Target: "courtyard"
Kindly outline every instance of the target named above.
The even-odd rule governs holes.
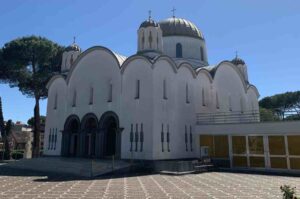
[[[78,178],[55,175],[48,175],[45,173],[18,171],[2,167],[0,170],[0,199],[13,198],[31,199],[36,198],[92,198],[172,198],[282,198],[279,186],[286,184],[299,188],[300,186],[300,177],[280,176],[254,174],[219,172],[211,172],[196,174],[180,175],[182,176],[153,174],[149,175],[145,174],[133,174],[111,175],[90,179]]]

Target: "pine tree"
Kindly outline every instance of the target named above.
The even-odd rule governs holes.
[[[2,100],[0,96],[0,127],[1,137],[3,138],[5,134],[5,133],[4,130],[5,132],[4,121],[2,107]]]
[[[0,96],[0,126],[1,140],[3,144],[5,142],[4,138],[5,134],[4,130],[5,132],[4,121],[2,107],[2,101]],[[5,158],[4,157],[4,150],[3,152],[2,150],[1,159]],[[3,148],[1,149],[3,150]]]

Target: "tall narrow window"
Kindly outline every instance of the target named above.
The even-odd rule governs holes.
[[[188,151],[188,138],[187,127],[185,124],[185,141],[186,151]]]
[[[145,39],[144,32],[143,30],[142,35],[142,50],[144,50]]]
[[[161,136],[162,150],[163,153],[164,151],[164,127],[162,123]]]
[[[55,130],[54,143],[54,151],[56,149],[57,137],[57,127]]]
[[[240,99],[240,107],[241,113],[244,113],[244,101],[242,96]]]
[[[89,104],[92,105],[93,103],[94,94],[94,90],[93,87],[90,87],[90,93],[89,100]]]
[[[152,47],[152,40],[153,42],[152,32],[150,30],[149,39],[149,45],[151,49]]]
[[[167,149],[169,153],[170,151],[170,138],[169,127],[169,123],[167,126]]]
[[[55,142],[54,138],[55,136],[54,127],[52,130],[51,143],[51,149],[50,147],[51,150],[54,149],[54,140]]]
[[[231,95],[228,96],[228,101],[229,111],[232,111],[232,102]]]
[[[205,92],[204,88],[202,88],[202,106],[206,106]]]
[[[134,139],[133,128],[133,124],[131,124],[130,138],[130,152],[134,151],[133,150],[133,143]]]
[[[57,97],[58,99],[58,94],[56,92],[54,102],[54,108],[56,111],[57,107],[57,99],[58,101]]]
[[[200,48],[201,61],[204,61],[204,50],[202,46]]]
[[[135,138],[135,152],[139,151],[138,150],[138,143],[139,139],[138,128],[138,124],[136,124]]]
[[[72,107],[76,107],[76,102],[77,94],[76,89],[73,94]]]
[[[189,104],[190,103],[189,94],[189,87],[187,82],[186,85],[186,103]]]
[[[219,109],[220,108],[219,101],[218,93],[216,91],[216,108]]]
[[[190,126],[190,150],[193,151],[193,141],[192,130],[192,126]]]
[[[51,127],[50,130],[48,138],[48,150],[50,150],[51,142],[52,134],[51,136],[52,131]]]
[[[143,123],[141,123],[140,137],[140,152],[144,151],[143,150],[144,135],[143,128]]]
[[[167,100],[168,99],[167,96],[167,83],[165,79],[163,81],[163,99]]]
[[[111,82],[109,83],[108,94],[108,98],[107,102],[112,102],[113,88],[113,86]]]
[[[135,99],[139,99],[140,97],[140,80],[136,80],[136,88]]]
[[[182,58],[182,47],[181,43],[177,43],[176,46],[176,58]]]

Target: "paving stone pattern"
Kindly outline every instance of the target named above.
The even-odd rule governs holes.
[[[13,198],[27,199],[40,198],[55,198],[76,199],[80,198],[84,199],[105,198],[151,198],[155,199],[170,198],[176,198],[180,199],[189,198],[266,198],[282,198],[279,187],[284,184],[288,184],[300,188],[300,177],[275,176],[269,175],[215,172],[177,176],[155,174],[149,175],[127,174],[129,175],[113,175],[91,179],[74,178],[55,175],[51,175],[21,171],[6,170],[0,167],[0,199]]]

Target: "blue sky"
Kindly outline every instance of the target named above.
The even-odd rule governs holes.
[[[161,20],[172,16],[171,8],[176,7],[175,16],[185,18],[195,23],[205,36],[208,53],[209,64],[216,64],[223,60],[231,60],[235,55],[235,50],[247,62],[250,82],[257,86],[262,97],[289,91],[300,90],[300,11],[300,1],[296,0],[188,0],[123,0],[116,1],[100,0],[87,0],[83,1],[75,0],[53,0],[49,1],[35,0],[10,0],[1,2],[0,9],[0,47],[10,40],[20,37],[34,34],[44,36],[62,45],[69,45],[72,41],[73,36],[77,36],[77,42],[83,50],[96,45],[102,45],[127,56],[136,53],[137,29],[142,21],[148,17],[148,10],[152,10],[152,15],[155,20]],[[0,96],[2,97],[3,109],[5,119],[11,119],[26,122],[33,114],[34,100],[23,96],[17,88],[13,89],[3,83],[0,87]],[[41,114],[46,115],[46,99],[41,104]]]

